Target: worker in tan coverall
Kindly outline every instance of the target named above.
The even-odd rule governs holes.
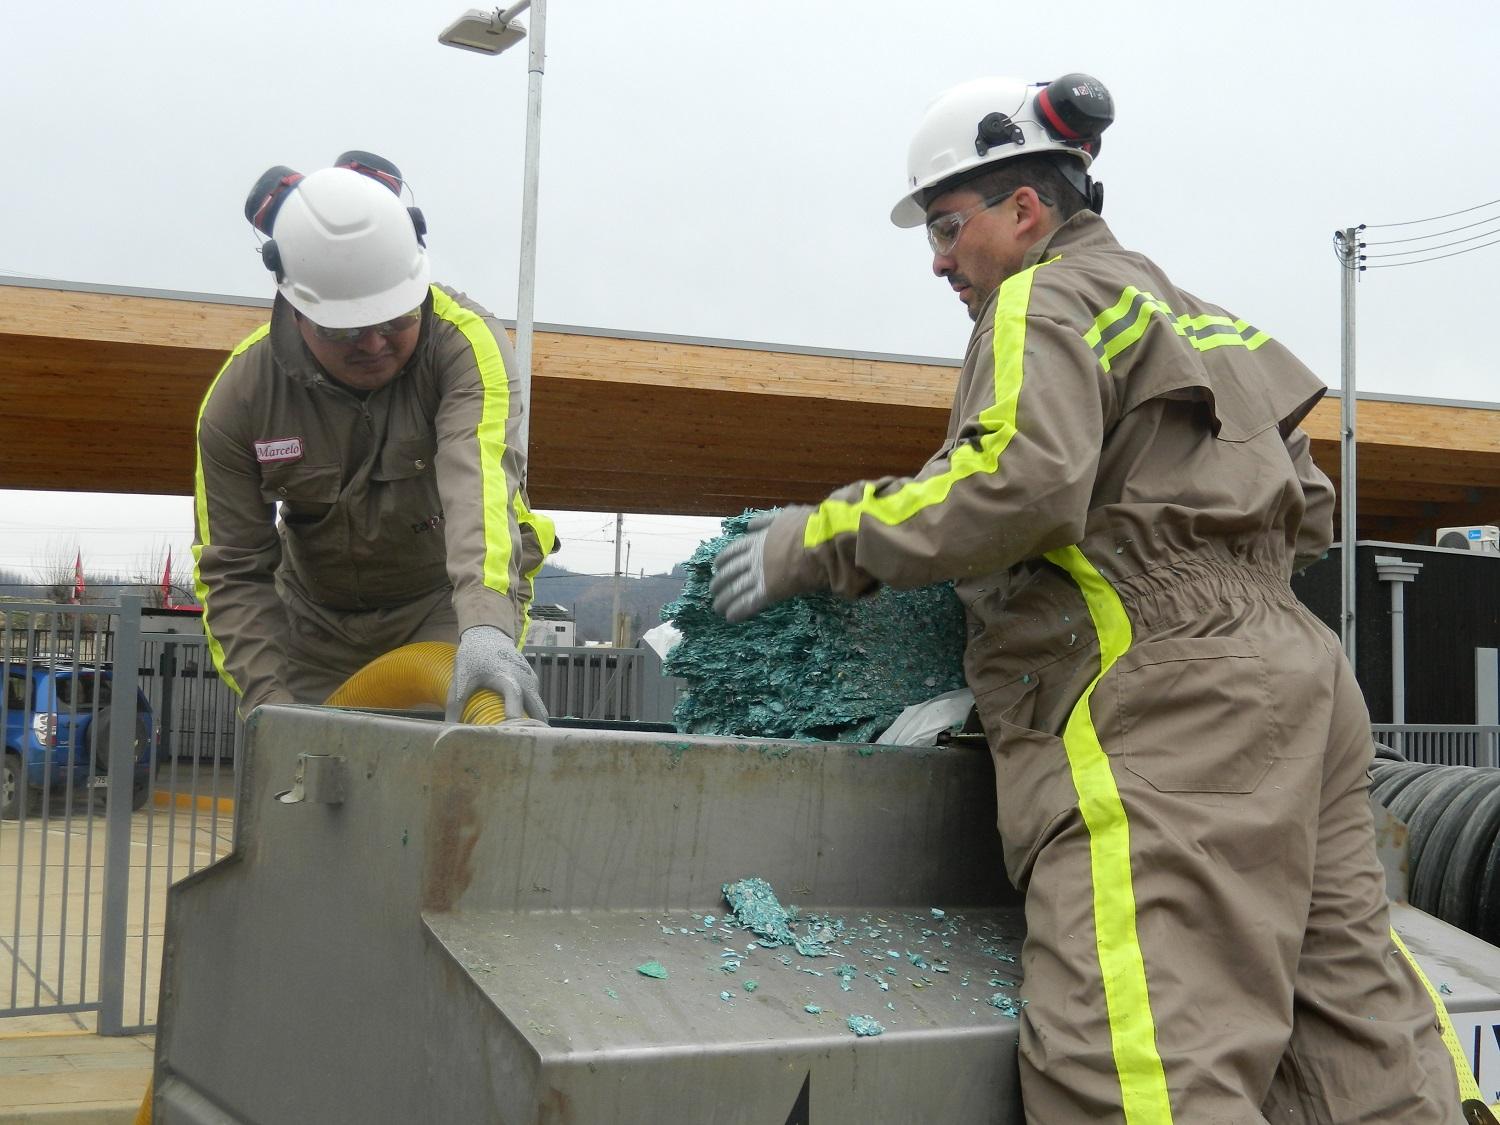
[[[508,717],[546,718],[534,674],[519,652],[535,574],[556,543],[550,520],[530,512],[524,492],[525,450],[517,442],[523,419],[514,359],[504,329],[485,310],[452,289],[430,283],[422,217],[400,202],[401,173],[382,158],[355,152],[306,178],[279,166],[262,176],[246,204],[247,218],[271,239],[261,250],[279,285],[271,320],[236,347],[202,400],[197,429],[195,580],[215,665],[241,697],[241,713],[267,702],[320,702],[370,660],[413,641],[458,641],[448,718],[456,720],[471,692],[483,686],[502,695]]]
[[[1435,1009],[1407,964],[1394,954],[1367,793],[1372,743],[1365,704],[1335,638],[1291,594],[1290,573],[1318,558],[1331,540],[1332,491],[1298,425],[1326,389],[1293,355],[1256,327],[1177,288],[1153,262],[1120,246],[1096,211],[1103,195],[1085,173],[1113,104],[1097,81],[1075,74],[1041,89],[1001,78],[965,83],[935,102],[912,144],[907,194],[892,212],[897,226],[927,225],[937,275],[951,284],[974,320],[944,445],[915,476],[854,484],[813,507],[787,507],[720,553],[714,586],[716,608],[732,621],[809,590],[861,596],[882,583],[903,588],[954,579],[971,621],[965,668],[995,760],[1001,837],[1010,879],[1027,894],[1019,1068],[1027,1120],[1035,1123],[1460,1122],[1456,1073],[1436,1030]]]

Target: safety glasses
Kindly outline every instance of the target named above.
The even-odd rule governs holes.
[[[978,203],[962,211],[944,213],[927,221],[926,228],[929,244],[934,254],[945,255],[951,252],[959,238],[964,225],[977,214],[1005,200],[1018,189],[1011,189],[998,195],[983,199]]]
[[[373,333],[385,337],[397,335],[410,329],[421,320],[421,307],[403,315],[379,324],[360,327],[342,328],[329,328],[312,323],[313,331],[320,339],[331,342],[348,344],[356,342],[367,333]]]

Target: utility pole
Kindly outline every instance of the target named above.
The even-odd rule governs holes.
[[[622,571],[621,566],[621,553],[623,526],[623,513],[617,513],[615,531],[615,548],[613,590],[613,606],[611,620],[611,643],[617,647],[621,647],[620,607]]]
[[[1342,542],[1341,557],[1342,576],[1341,593],[1342,642],[1345,655],[1351,665],[1355,665],[1357,649],[1356,632],[1356,518],[1357,512],[1356,461],[1355,296],[1355,286],[1360,265],[1358,232],[1360,228],[1351,227],[1335,233],[1335,244],[1341,267],[1341,289],[1342,307],[1340,473]]]

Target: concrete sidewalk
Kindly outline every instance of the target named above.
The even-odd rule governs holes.
[[[70,817],[54,815],[0,823],[0,1008],[93,1003],[98,997],[105,858],[103,816],[92,810]],[[20,1123],[132,1124],[151,1074],[155,1035],[97,1036],[94,1011],[33,1014],[0,1018],[0,1125]],[[155,1023],[166,889],[173,881],[229,853],[233,833],[232,783],[208,777],[179,779],[176,794],[160,784],[151,805],[132,815],[124,973],[126,1026]]]
[[[86,1014],[18,1017],[0,1021],[0,1123],[7,1125],[132,1125],[153,1070],[154,1035],[107,1038],[94,1034],[92,1014]]]

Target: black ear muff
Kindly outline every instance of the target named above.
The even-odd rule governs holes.
[[[245,217],[257,231],[270,237],[276,214],[290,192],[304,176],[287,166],[272,166],[258,178],[246,199],[244,210]]]
[[[1071,73],[1054,80],[1038,91],[1035,100],[1040,120],[1049,135],[1058,140],[1073,142],[1092,153],[1096,152],[1099,136],[1113,122],[1114,112],[1112,97],[1102,83],[1086,74]]]
[[[361,150],[348,150],[336,159],[334,166],[353,170],[379,182],[399,196],[404,180],[399,168],[392,162],[376,154]]]
[[[425,247],[425,236],[427,232],[427,225],[421,209],[410,206],[407,210],[413,224],[419,244]]]
[[[274,273],[278,285],[284,281],[284,274],[278,248],[274,240],[268,240],[260,246],[260,253],[265,267]]]
[[[1090,179],[1090,189],[1088,195],[1088,207],[1097,214],[1102,214],[1104,191],[1103,184]]]

